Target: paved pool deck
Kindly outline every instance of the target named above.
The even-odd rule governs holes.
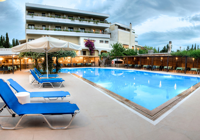
[[[64,87],[58,89],[54,88],[33,88],[29,83],[29,72],[24,70],[15,72],[15,74],[0,74],[0,78],[7,79],[12,78],[24,87],[26,90],[31,91],[65,90],[71,92],[71,97],[65,98],[64,101],[69,101],[72,103],[76,103],[80,109],[80,113],[76,116],[71,125],[67,130],[51,130],[43,119],[42,117],[27,117],[22,120],[17,130],[0,130],[0,140],[9,140],[13,139],[18,140],[56,140],[60,139],[71,140],[200,140],[200,134],[200,89],[199,89],[180,105],[163,119],[158,124],[154,125],[136,114],[95,88],[85,82],[70,74],[58,74],[65,80]],[[59,116],[47,116],[47,118],[53,126],[62,126],[68,123],[72,116],[62,115]],[[19,118],[0,118],[0,123],[4,126],[11,126],[15,125]],[[31,99],[31,102],[44,102],[44,99],[40,98]],[[5,110],[0,115],[5,115],[9,113]]]

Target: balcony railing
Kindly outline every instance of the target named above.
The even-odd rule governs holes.
[[[91,33],[95,34],[93,33],[98,34],[109,34],[106,32],[97,32],[89,31],[75,30],[59,29],[53,28],[46,28],[40,27],[42,28],[28,28],[26,29],[37,30],[51,31],[58,31],[71,32],[75,32],[79,33],[77,32],[84,33]]]
[[[85,21],[89,23],[92,22],[95,24],[102,23],[111,24],[105,20],[105,21],[96,20],[84,19],[76,18],[72,18],[65,16],[48,15],[44,14],[46,15],[38,14],[33,13],[35,14],[30,13],[26,14],[33,17],[35,16],[44,17],[54,18],[61,19],[70,19],[72,21],[79,20],[81,22]]]

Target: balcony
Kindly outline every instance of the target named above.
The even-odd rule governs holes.
[[[61,30],[55,29],[51,29],[45,28],[47,29],[38,28],[34,28],[36,29],[26,29],[26,34],[44,35],[52,35],[65,36],[69,36],[84,37],[90,37],[105,38],[110,38],[110,34],[108,34],[99,32],[83,31],[85,32],[77,31]]]
[[[138,45],[138,41],[135,41],[135,45]]]
[[[93,20],[80,19],[70,18],[72,19],[63,16],[59,16],[57,17],[50,15],[52,16],[44,16],[37,14],[28,14],[30,15],[26,15],[26,21],[29,22],[41,22],[39,23],[43,22],[47,23],[62,24],[74,25],[81,26],[86,26],[99,27],[108,28],[110,27],[110,23],[109,23],[105,21]]]

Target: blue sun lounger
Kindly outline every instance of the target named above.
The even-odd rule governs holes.
[[[77,105],[76,104],[72,104],[68,102],[46,103],[29,103],[23,104],[23,105],[19,103],[17,98],[8,85],[8,84],[1,79],[0,80],[0,96],[4,102],[6,104],[0,109],[0,113],[5,108],[7,108],[8,112],[14,117],[20,116],[21,117],[17,123],[14,127],[3,127],[1,124],[0,127],[3,129],[16,129],[16,128],[22,119],[26,116],[42,116],[47,123],[51,129],[67,129],[70,125],[76,115],[79,111],[79,109]],[[66,115],[64,114],[68,114],[72,115],[72,118],[68,125],[64,127],[53,127],[46,118],[45,115]],[[3,117],[8,117],[6,116],[0,116]]]
[[[50,98],[48,99],[53,98],[59,98],[63,99],[65,97],[70,96],[70,93],[66,91],[50,91],[34,92],[30,92],[26,90],[20,85],[15,81],[14,80],[10,78],[10,79],[7,80],[12,88],[17,92],[28,92],[30,93],[30,97],[32,98],[37,97]]]
[[[47,78],[47,74],[41,74],[39,70],[35,68],[34,69],[35,73],[37,74],[39,78]],[[49,79],[50,78],[55,78],[60,76],[57,74],[48,74]]]
[[[44,79],[39,79],[38,77],[33,70],[30,70],[30,71],[34,78],[40,85],[39,89],[43,84],[48,83],[54,88],[53,84],[51,83],[60,83],[60,87],[59,85],[60,88],[63,84],[61,83],[65,81],[61,78],[50,78],[46,79],[48,78]],[[34,80],[33,80],[31,84],[33,84]]]

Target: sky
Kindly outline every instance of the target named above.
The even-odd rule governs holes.
[[[183,49],[194,44],[200,45],[200,1],[198,0],[75,0],[11,0],[7,0],[0,3],[0,35],[5,35],[7,31],[11,40],[12,38],[19,39],[25,39],[25,3],[32,3],[49,5],[70,8],[83,10],[102,13],[109,14],[110,16],[107,20],[112,23],[117,22],[129,26],[130,22],[131,22],[135,31],[138,36],[137,41],[138,39],[138,44],[143,46],[145,45],[155,47],[161,49],[170,41],[172,41],[172,49],[175,50],[179,49],[181,47]]]

